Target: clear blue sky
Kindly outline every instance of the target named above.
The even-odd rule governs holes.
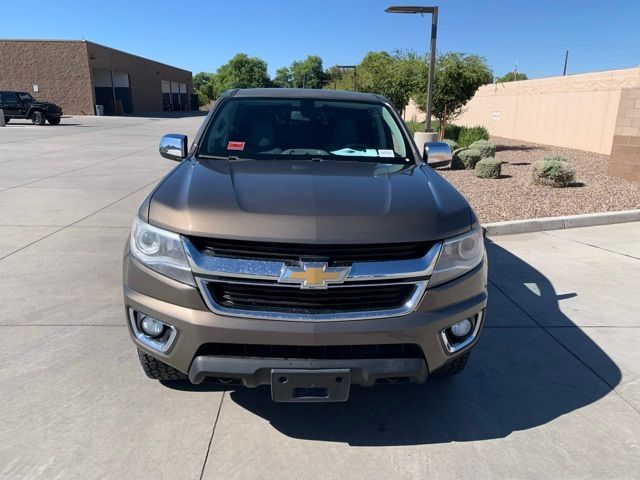
[[[194,71],[214,71],[238,51],[267,60],[271,75],[278,68],[310,54],[321,55],[325,66],[356,63],[370,50],[412,49],[421,53],[427,51],[429,18],[415,15],[390,15],[383,12],[388,5],[434,4],[430,1],[409,0],[225,0],[209,1],[87,0],[0,0],[1,38],[85,39]],[[565,49],[570,49],[568,73],[640,66],[640,0],[558,0],[554,1],[512,0],[439,0],[440,18],[438,37],[438,51],[461,51],[483,55],[496,74],[501,75],[512,69],[517,60],[519,69],[533,77],[561,74]]]

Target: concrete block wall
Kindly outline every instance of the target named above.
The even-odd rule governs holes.
[[[133,109],[135,113],[155,112],[163,110],[161,79],[181,83],[186,83],[188,94],[193,93],[191,72],[101,45],[86,41],[87,46],[90,69],[95,68],[129,74]]]
[[[638,88],[624,88],[621,92],[617,117],[608,168],[608,174],[631,180],[640,181],[640,87]]]
[[[61,106],[65,114],[93,114],[93,96],[85,41],[26,41],[0,40],[0,90],[15,90],[29,92],[37,99],[51,101]],[[38,92],[33,92],[33,85],[38,85]]]
[[[611,152],[617,121],[622,89],[640,88],[640,68],[627,69],[495,84],[482,86],[465,108],[463,114],[453,122],[465,126],[484,125],[491,134],[508,138],[595,152],[607,155]]]

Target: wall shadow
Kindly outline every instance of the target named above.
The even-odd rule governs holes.
[[[498,143],[496,146],[496,152],[513,151],[521,151],[538,150],[542,150],[541,147],[526,145],[520,144],[522,145],[502,145]]]
[[[590,357],[590,361],[603,367],[609,385],[588,369],[546,329],[539,325],[576,326],[559,310],[558,301],[576,295],[571,293],[558,296],[552,284],[542,273],[511,253],[488,241],[487,245],[490,268],[490,297],[486,326],[466,370],[460,375],[448,378],[432,378],[424,385],[407,384],[383,385],[367,388],[352,387],[349,402],[334,404],[278,404],[271,401],[269,387],[251,389],[233,386],[227,388],[232,402],[269,421],[273,428],[292,438],[338,442],[362,446],[410,445],[473,441],[503,438],[514,432],[537,427],[601,399],[620,381],[621,374],[615,363],[580,330],[576,330],[575,350]],[[213,388],[204,386],[199,388],[205,392]]]

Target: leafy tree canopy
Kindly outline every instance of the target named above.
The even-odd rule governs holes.
[[[410,97],[418,89],[421,82],[427,76],[427,67],[424,58],[410,51],[397,51],[390,53],[383,51],[367,53],[363,60],[357,68],[358,88],[362,91],[381,94],[389,99],[399,110],[403,110],[409,102]]]
[[[267,70],[267,63],[263,60],[256,57],[250,57],[242,52],[234,56],[229,62],[218,69],[215,76],[216,92],[218,95],[227,90],[237,88],[257,88],[270,86],[270,79]]]
[[[500,77],[499,77],[495,80],[500,83],[509,82],[516,80],[526,80],[529,78],[528,77],[525,73],[517,72],[514,76],[514,72],[509,72],[504,75]]]
[[[304,61],[294,61],[289,68],[291,79],[291,85],[296,88],[306,88],[319,89],[323,87],[326,80],[326,76],[323,67],[322,59],[316,55],[309,55]]]
[[[435,63],[433,101],[433,113],[440,121],[440,128],[444,129],[448,120],[454,118],[461,113],[464,106],[473,96],[479,87],[492,82],[493,75],[484,58],[477,55],[471,55],[459,52],[448,52],[437,57]],[[427,93],[427,81],[422,76],[420,88],[416,89],[413,98],[422,110],[426,109]]]
[[[293,86],[292,75],[290,69],[287,67],[281,67],[276,71],[276,75],[273,80],[273,85],[277,87],[286,88],[292,88]]]

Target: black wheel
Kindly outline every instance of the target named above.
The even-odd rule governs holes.
[[[470,355],[470,350],[455,359],[449,363],[446,364],[431,374],[433,376],[447,376],[460,374],[465,368],[468,362]]]
[[[159,380],[184,380],[187,378],[185,374],[166,364],[152,356],[145,353],[138,349],[138,354],[141,365],[145,373],[149,378]]]
[[[38,125],[44,125],[46,120],[46,117],[44,113],[39,111],[36,111],[32,113],[31,118],[33,124]]]
[[[9,117],[5,117],[5,124],[8,124],[10,122],[11,118]]]
[[[59,117],[54,117],[50,118],[47,118],[48,123],[52,125],[59,125],[61,120],[61,118]]]

